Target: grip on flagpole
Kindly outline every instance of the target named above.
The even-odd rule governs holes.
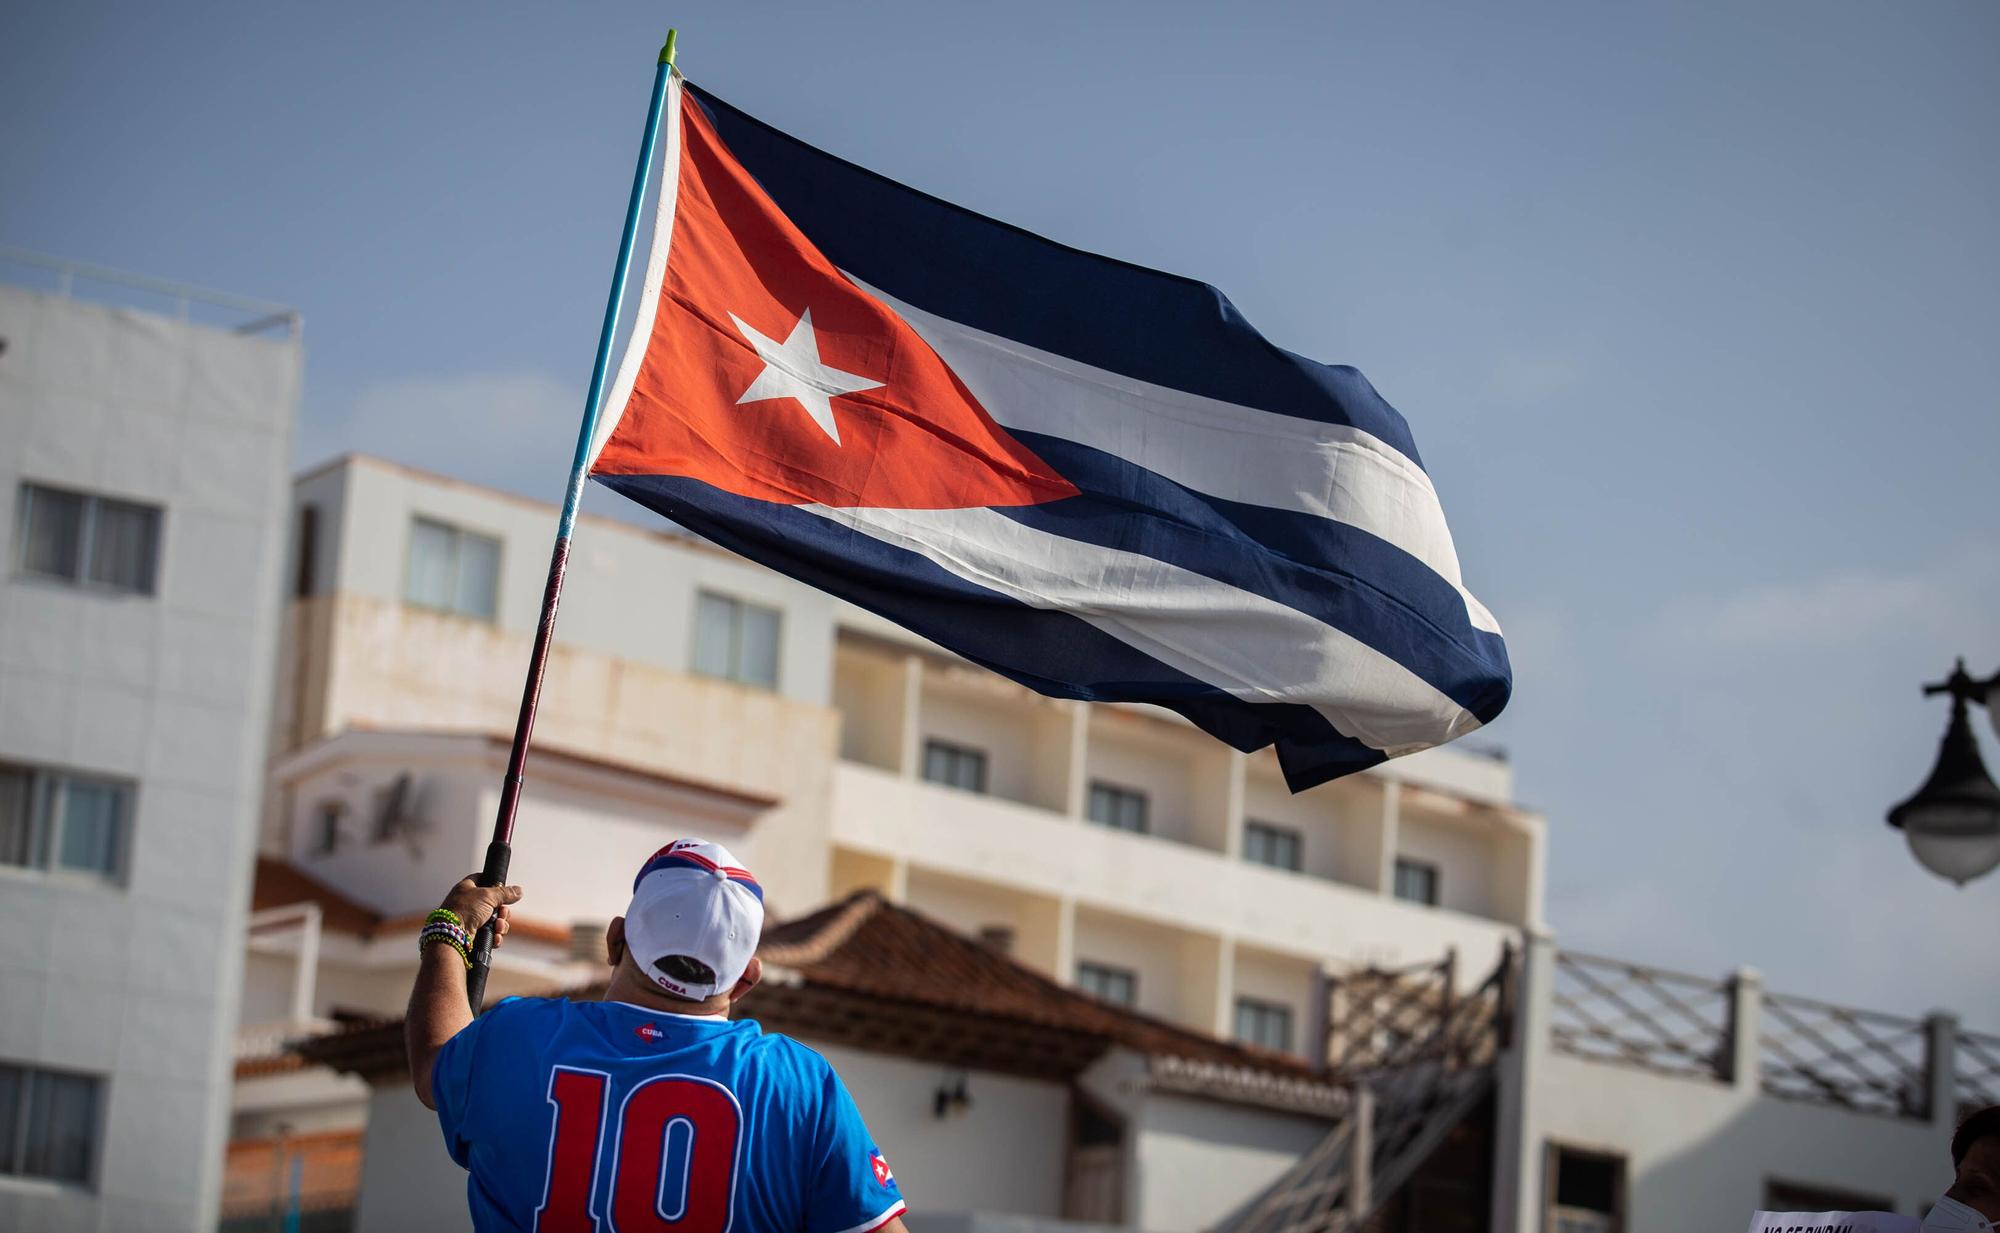
[[[468,1002],[475,1015],[481,1011],[496,934],[496,919],[489,919],[476,933],[470,955],[467,976]],[[494,840],[489,843],[483,868],[477,880],[478,886],[487,887],[505,885],[511,857],[511,844]]]

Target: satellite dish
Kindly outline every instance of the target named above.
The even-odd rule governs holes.
[[[374,839],[380,841],[393,838],[402,833],[410,819],[410,800],[412,789],[412,776],[403,772],[389,786],[378,794],[377,807],[372,833]]]

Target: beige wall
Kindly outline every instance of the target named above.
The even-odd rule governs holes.
[[[1281,955],[1244,945],[1237,945],[1233,958],[1234,994],[1286,1006],[1291,1012],[1293,1051],[1301,1057],[1310,1057],[1317,1042],[1308,1039],[1316,1019],[1311,1005],[1315,990],[1315,965],[1292,956]],[[1233,1031],[1234,1000],[1232,996],[1230,1010]]]
[[[1128,1185],[1128,1222],[1151,1233],[1193,1233],[1213,1226],[1264,1189],[1328,1132],[1329,1124],[1317,1119],[1188,1098],[1156,1095],[1143,1102],[1136,1127],[1136,1167]]]
[[[1706,1233],[1747,1224],[1749,1214],[1763,1205],[1766,1182],[1772,1179],[1851,1192],[1878,1193],[1892,1198],[1897,1211],[1916,1216],[1950,1183],[1949,1128],[1765,1097],[1754,1089],[1549,1054],[1534,1092],[1543,1143],[1607,1152],[1627,1159],[1631,1227],[1653,1233]]]
[[[1100,722],[1091,725],[1086,780],[1141,792],[1147,797],[1149,833],[1159,839],[1183,843],[1197,843],[1197,819],[1195,815],[1196,774],[1200,771],[1218,772],[1218,762],[1198,760],[1182,742],[1149,741],[1118,730],[1117,726]],[[1213,849],[1219,828],[1211,823],[1198,831]]]
[[[552,652],[535,736],[538,744],[780,801],[759,814],[738,852],[766,885],[768,906],[779,915],[806,911],[825,900],[830,853],[825,812],[839,720],[834,711],[777,694],[558,645]],[[518,698],[530,639],[477,621],[430,613],[354,594],[306,600],[303,609],[324,608],[331,631],[321,664],[323,708],[307,727],[313,737],[353,728],[511,734]],[[532,890],[536,870],[529,853],[539,850],[567,863],[565,826],[578,820],[577,801],[536,790],[519,823],[514,877]],[[426,887],[443,872],[445,884],[480,864],[491,819],[473,832],[440,836]],[[613,802],[599,799],[587,811],[609,809],[607,825],[638,833],[647,827]],[[622,867],[631,863],[627,848],[597,835],[591,848]],[[364,879],[354,885],[357,893],[407,900],[415,888],[371,888]],[[528,770],[531,788],[549,775],[531,757]],[[555,877],[545,877],[543,894],[568,895]],[[595,882],[581,889],[595,901],[602,897]],[[303,794],[291,803],[295,811],[310,804]],[[537,810],[551,823],[532,827]]]
[[[910,1207],[909,1224],[921,1229],[925,1211],[987,1211],[1039,1217],[1060,1216],[1067,1144],[1068,1093],[1064,1085],[975,1071],[965,1079],[970,1108],[941,1119],[935,1115],[934,1096],[947,1071],[924,1063],[840,1047],[817,1046],[841,1076],[891,1167]]]
[[[780,693],[799,702],[824,706],[829,697],[832,599],[735,556],[664,529],[652,530],[588,515],[577,524],[557,629],[560,644],[608,657],[684,672],[692,649],[694,597],[700,589],[781,608]],[[555,527],[556,507],[374,459],[356,458],[335,466],[346,476],[339,492],[313,486],[326,471],[310,473],[299,485],[299,499],[320,503],[322,524],[339,527],[332,551],[321,553],[322,590],[399,604],[405,586],[411,519],[420,515],[501,539],[499,606],[494,626],[501,633],[530,637],[536,625]],[[517,693],[526,658],[510,675]]]

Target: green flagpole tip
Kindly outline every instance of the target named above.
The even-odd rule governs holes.
[[[661,49],[657,63],[669,66],[675,66],[677,34],[677,29],[670,28],[664,44]]]

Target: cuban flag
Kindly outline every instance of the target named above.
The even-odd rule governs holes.
[[[1214,287],[1063,246],[916,191],[806,145],[674,76],[668,87],[658,203],[640,298],[591,449],[594,478],[727,548],[891,619],[949,650],[1053,697],[1162,705],[1244,752],[1273,745],[1293,791],[1461,736],[1494,719],[1509,698],[1511,671],[1497,622],[1465,588],[1438,499],[1402,417],[1352,368],[1309,361],[1266,342]]]

